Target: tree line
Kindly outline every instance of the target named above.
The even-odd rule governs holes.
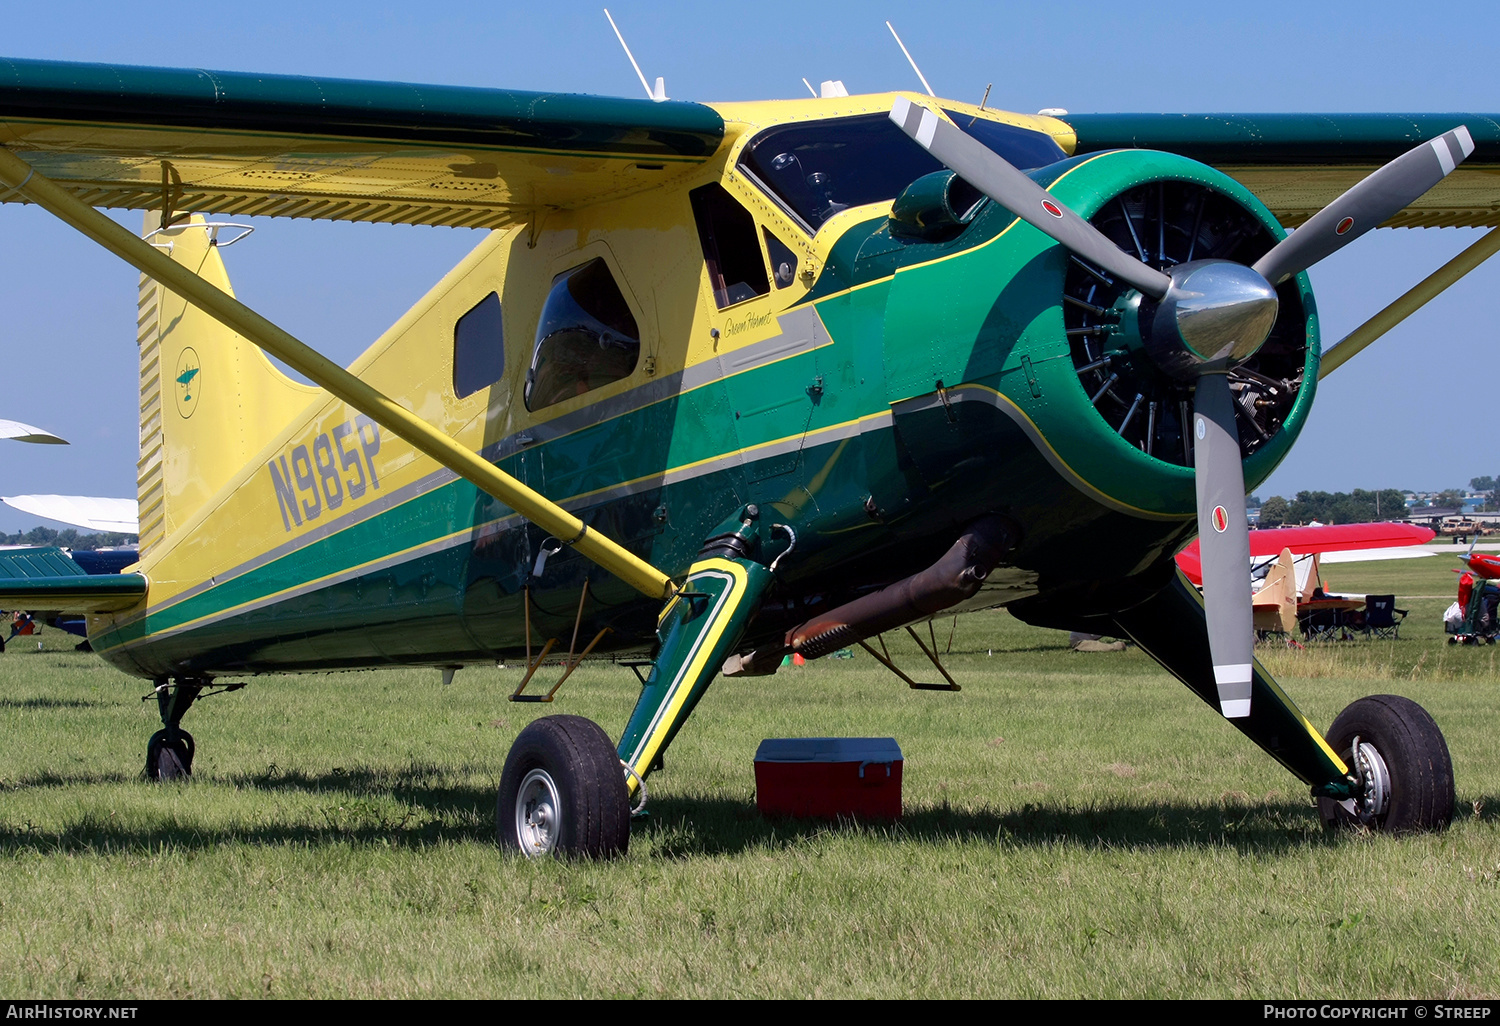
[[[115,533],[82,533],[72,528],[59,531],[39,526],[26,532],[0,536],[0,545],[55,546],[76,550],[92,550],[122,546],[133,546],[137,544],[137,536],[133,534]]]
[[[1369,490],[1355,489],[1352,493],[1316,491],[1301,491],[1290,501],[1281,496],[1272,496],[1261,503],[1259,523],[1261,527],[1272,527],[1287,523],[1306,524],[1315,521],[1327,524],[1342,524],[1407,519],[1404,493],[1398,489]]]

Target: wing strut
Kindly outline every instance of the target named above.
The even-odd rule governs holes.
[[[350,406],[367,415],[428,456],[480,488],[649,597],[665,600],[676,588],[665,574],[598,532],[592,531],[577,517],[465,448],[362,380],[320,354],[262,316],[195,274],[41,175],[8,150],[0,146],[0,182],[41,207],[301,373]]]
[[[1337,368],[1480,265],[1500,249],[1500,227],[1491,230],[1433,273],[1361,325],[1334,346],[1323,352],[1318,376],[1320,381]]]

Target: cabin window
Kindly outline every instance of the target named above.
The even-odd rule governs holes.
[[[851,207],[893,200],[914,180],[941,168],[941,164],[911,139],[883,113],[778,126],[760,133],[742,152],[738,166],[814,233],[833,215]],[[985,118],[947,112],[960,128],[1022,170],[1043,166],[1065,156],[1050,135],[990,121]]]
[[[773,280],[777,289],[785,288],[795,280],[799,262],[793,251],[767,229],[762,228],[770,262]]]
[[[721,185],[715,183],[690,191],[690,197],[706,262],[710,283],[717,306],[721,308],[768,293],[769,284],[752,217]]]
[[[640,345],[637,323],[604,259],[597,258],[556,277],[544,305],[537,330],[535,348],[525,388],[527,410],[538,410],[630,376],[636,366]]]
[[[504,355],[501,304],[497,293],[491,292],[459,319],[454,326],[453,377],[455,396],[464,398],[498,381],[504,373]]]

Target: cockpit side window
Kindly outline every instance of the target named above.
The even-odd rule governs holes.
[[[599,258],[556,276],[539,319],[533,358],[524,390],[527,410],[538,410],[630,376],[636,366],[640,347],[638,325],[604,259]]]
[[[914,180],[941,168],[940,164],[882,113],[772,127],[763,132],[743,148],[739,168],[775,198],[813,234],[834,214],[850,207],[893,200]],[[959,127],[1023,170],[1044,166],[1066,156],[1047,134],[952,112],[946,112]]]
[[[757,239],[756,226],[750,214],[717,182],[692,190],[689,194],[704,254],[711,286],[717,306],[721,308],[764,294],[770,289],[765,265]]]

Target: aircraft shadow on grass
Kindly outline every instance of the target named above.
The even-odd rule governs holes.
[[[23,699],[0,699],[0,710],[77,709],[105,706],[106,703],[92,700],[78,699],[65,699],[46,697]]]
[[[946,805],[909,807],[900,822],[769,819],[760,815],[752,801],[723,798],[665,797],[651,800],[651,816],[635,822],[633,834],[659,857],[681,859],[738,853],[754,848],[789,849],[827,836],[862,836],[878,842],[988,842],[1020,849],[1069,842],[1121,850],[1228,846],[1247,854],[1289,850],[1313,844],[1334,846],[1356,836],[1353,832],[1324,833],[1318,829],[1315,811],[1299,800],[1209,803],[1168,802],[1098,805],[1028,802],[1016,808],[961,809]],[[0,822],[0,852],[122,852],[174,848],[193,851],[237,843],[269,846],[344,843],[420,848],[440,843],[492,840],[493,789],[450,782],[467,771],[420,764],[398,770],[340,769],[314,775],[270,767],[263,773],[226,776],[221,781],[244,791],[326,797],[326,802],[299,811],[306,822],[211,825],[164,816],[159,824],[124,824],[106,814],[88,813],[61,830],[39,829],[30,823]],[[40,774],[0,785],[8,790],[130,784],[139,779],[128,774]],[[1454,820],[1500,821],[1500,794],[1458,802]]]

